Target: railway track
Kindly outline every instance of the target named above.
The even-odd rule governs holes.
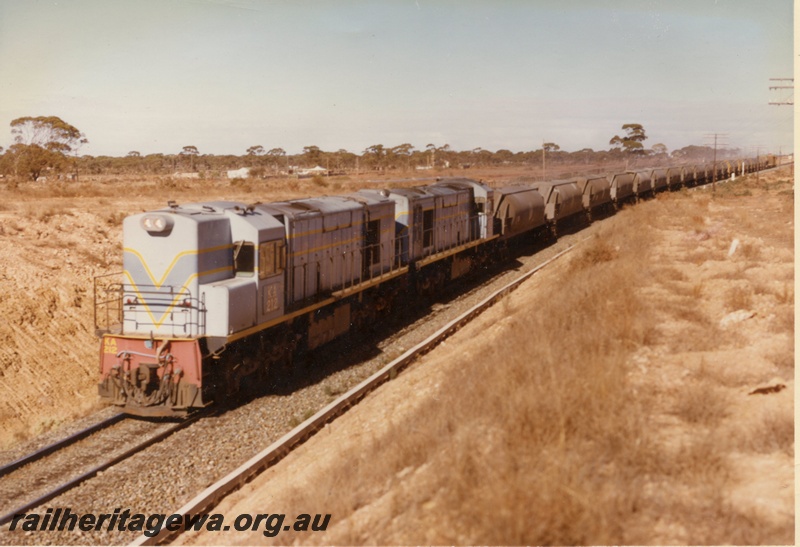
[[[194,498],[172,513],[181,515],[207,513],[225,497],[245,484],[289,454],[297,446],[312,436],[320,429],[359,402],[364,396],[395,376],[420,356],[424,355],[503,297],[517,288],[536,273],[572,250],[588,238],[584,238],[502,287],[446,324],[420,343],[408,350],[375,373],[333,401],[234,470],[207,488]],[[129,545],[155,545],[167,543],[180,535],[181,531],[170,531],[162,528],[157,534],[150,536],[143,535]]]
[[[139,452],[190,425],[206,414],[199,413],[177,423],[151,422],[128,418],[122,414],[118,414],[0,467],[0,526],[10,522],[16,514],[24,513],[47,502]]]
[[[125,417],[123,414],[116,414],[106,419],[37,450],[25,456],[19,458],[0,467],[0,479],[19,468],[38,460],[79,441],[91,435],[116,423]]]

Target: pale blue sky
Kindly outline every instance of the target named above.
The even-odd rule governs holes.
[[[359,153],[372,144],[450,145],[453,149],[536,150],[545,138],[570,151],[586,148],[604,149],[623,123],[643,123],[650,138],[646,144],[662,143],[671,149],[704,142],[704,134],[726,132],[731,145],[789,149],[793,145],[792,108],[770,106],[769,78],[793,76],[793,0],[527,0],[296,1],[224,0],[0,0],[0,147],[12,144],[9,123],[19,116],[55,115],[83,130],[90,142],[80,153],[96,155],[125,155],[128,151],[178,153],[184,145],[196,145],[202,153],[243,154],[249,146],[281,147],[294,154],[311,144],[330,151],[342,148]]]

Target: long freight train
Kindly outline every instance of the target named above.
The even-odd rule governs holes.
[[[405,294],[431,292],[495,257],[497,250],[514,238],[528,238],[537,233],[555,235],[558,226],[619,208],[624,203],[650,196],[657,192],[699,185],[768,167],[770,159],[718,162],[716,172],[708,165],[659,168],[494,189],[481,182],[458,177],[415,188],[361,190],[350,194],[254,205],[221,201],[179,205],[171,201],[165,209],[129,216],[123,223],[123,281],[108,284],[96,279],[95,302],[96,330],[101,335],[99,395],[130,414],[148,416],[179,416],[234,395],[247,381],[269,381],[290,371],[295,356],[314,349],[343,334],[374,322]]]

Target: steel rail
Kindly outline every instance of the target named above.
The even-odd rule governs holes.
[[[199,419],[208,415],[210,413],[197,413],[131,448],[84,473],[53,489],[41,496],[16,508],[0,517],[0,525],[6,524],[16,515],[24,513],[44,503],[92,478],[101,472],[132,456],[150,446],[168,437],[178,431],[190,425]]]
[[[38,460],[70,445],[114,424],[123,419],[124,414],[120,413],[113,416],[64,438],[27,455],[13,461],[0,467],[0,478],[23,466]]]
[[[356,403],[369,393],[385,382],[392,379],[418,357],[425,354],[503,297],[517,288],[536,273],[590,238],[585,238],[570,246],[496,291],[424,340],[342,395],[233,471],[210,486],[173,513],[183,515],[208,512],[226,496],[239,488],[290,453],[295,446],[300,444]],[[162,528],[152,537],[142,535],[129,545],[134,546],[162,544],[180,535],[186,529],[170,530]]]

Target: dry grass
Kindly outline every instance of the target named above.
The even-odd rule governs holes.
[[[736,449],[746,452],[765,454],[780,451],[789,456],[794,457],[794,418],[791,412],[783,412],[775,410],[767,410],[760,413],[756,421],[748,425],[744,431],[739,431],[727,438],[734,442]]]
[[[585,242],[575,258],[571,262],[571,266],[576,270],[580,270],[592,267],[602,263],[614,260],[618,256],[619,247],[613,247],[608,241],[608,234],[597,234],[594,236],[590,242]]]
[[[745,310],[751,309],[753,302],[753,288],[748,285],[737,285],[727,291],[725,299],[725,307],[728,311]]]
[[[729,402],[724,393],[712,384],[702,383],[692,383],[680,388],[674,398],[675,402],[674,413],[687,423],[703,425],[711,427],[718,425],[728,415]]]
[[[574,256],[557,280],[539,287],[533,301],[518,306],[509,300],[502,304],[508,331],[521,335],[491,342],[487,347],[469,352],[484,357],[453,369],[446,383],[415,412],[416,419],[391,424],[386,432],[371,437],[343,455],[339,467],[308,491],[294,493],[296,507],[320,506],[346,523],[334,538],[337,543],[573,544],[652,543],[655,537],[693,543],[763,543],[786,537],[787,529],[738,510],[725,496],[733,475],[726,456],[731,449],[755,452],[792,449],[793,423],[790,414],[765,414],[756,427],[737,433],[731,418],[733,400],[728,390],[762,379],[757,373],[746,377],[701,361],[677,387],[654,391],[632,382],[631,357],[636,349],[649,344],[665,319],[687,325],[677,338],[663,341],[667,352],[716,350],[732,340],[697,303],[700,298],[720,298],[714,280],[687,275],[681,266],[660,267],[652,262],[653,226],[679,225],[680,215],[687,212],[697,228],[705,225],[712,197],[676,196],[626,209]],[[681,422],[689,437],[672,445],[652,425],[654,406],[640,394],[660,393],[667,412]],[[738,309],[753,304],[753,287],[738,281],[736,268],[723,277],[738,284],[722,295],[721,307]],[[702,257],[683,256],[690,265],[724,257],[730,240],[697,251]],[[392,521],[368,526],[358,516],[376,505],[386,507]],[[653,283],[669,288],[670,297],[644,303],[639,288]],[[653,535],[665,521],[684,532]],[[316,540],[285,535],[280,542]],[[790,288],[781,293],[788,309]],[[747,260],[757,260],[761,255],[748,252]]]

